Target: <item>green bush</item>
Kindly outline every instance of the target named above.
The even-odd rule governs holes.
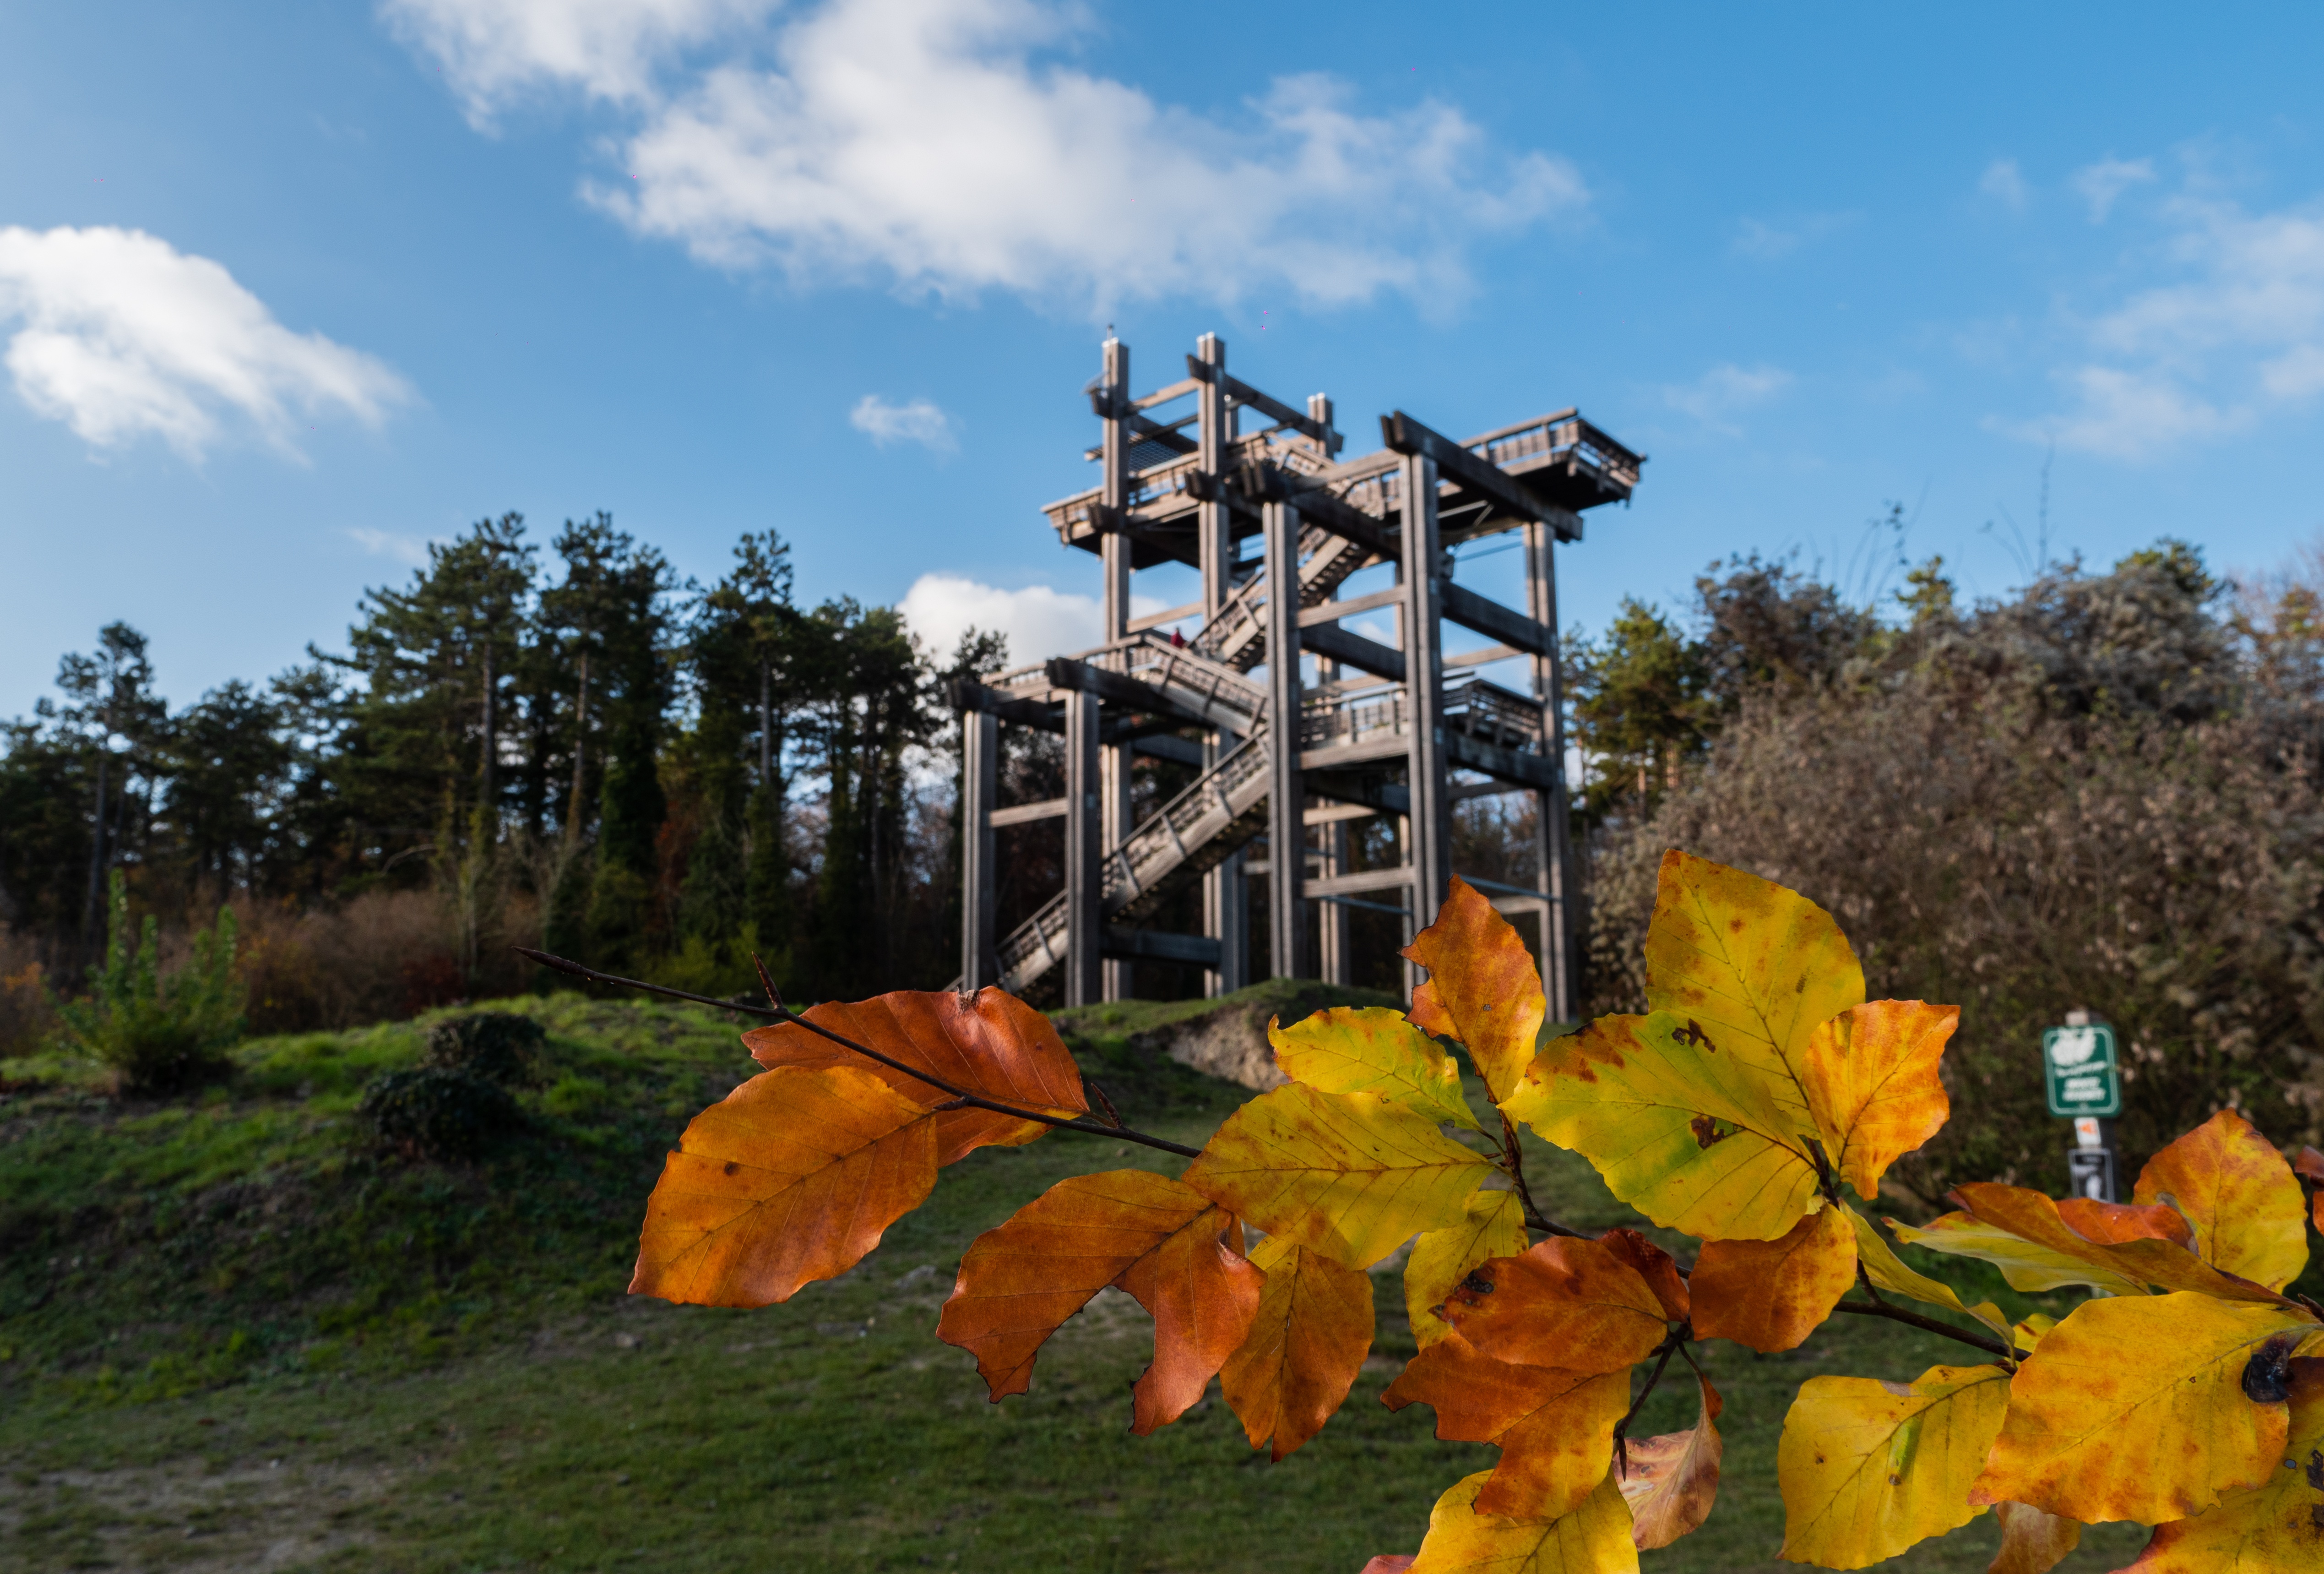
[[[112,875],[105,962],[86,1001],[58,1003],[64,1037],[108,1068],[118,1091],[156,1094],[178,1091],[218,1078],[230,1068],[226,1053],[244,1036],[245,991],[233,973],[238,935],[233,912],[222,907],[212,929],[195,932],[189,963],[165,976],[161,968],[157,920],[148,914],[133,949],[125,880],[117,870]]]
[[[542,1051],[546,1031],[533,1019],[514,1013],[472,1013],[441,1021],[429,1027],[421,1066],[464,1072],[508,1089],[538,1086],[545,1079]]]
[[[506,1088],[474,1072],[429,1064],[381,1074],[366,1088],[357,1110],[358,1121],[382,1145],[412,1159],[438,1161],[479,1158],[525,1121],[522,1112]]]

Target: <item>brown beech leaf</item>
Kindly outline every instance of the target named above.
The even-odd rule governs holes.
[[[1415,1241],[1405,1268],[1404,1282],[1407,1316],[1416,1343],[1424,1348],[1446,1336],[1451,1327],[1434,1313],[1457,1283],[1480,1264],[1491,1258],[1517,1255],[1530,1244],[1524,1226],[1522,1204],[1513,1191],[1477,1191],[1467,1198],[1462,1223],[1420,1235]]]
[[[2247,1380],[2255,1357],[2278,1349],[2287,1357],[2300,1338],[2319,1331],[2307,1314],[2183,1292],[2086,1301],[2047,1333],[2010,1381],[2006,1419],[1969,1496],[1972,1503],[2022,1502],[2086,1523],[2127,1519],[2153,1524],[2202,1513],[2226,1491],[2264,1482],[2283,1456],[2289,1412],[2282,1397]]]
[[[1270,1236],[1250,1255],[1250,1263],[1266,1275],[1259,1307],[1244,1342],[1226,1362],[1221,1374],[1223,1394],[1255,1449],[1273,1443],[1271,1458],[1280,1461],[1314,1435],[1344,1401],[1371,1346],[1374,1330],[1373,1289],[1369,1273],[1342,1266],[1328,1257],[1281,1236]]]
[[[2202,1126],[2178,1138],[2153,1156],[2140,1173],[2133,1196],[2137,1204],[2169,1202],[2191,1226],[2196,1236],[2193,1249],[2204,1261],[2221,1271],[2280,1291],[2301,1272],[2308,1260],[2304,1201],[2299,1180],[2281,1153],[2237,1112],[2222,1109]]]
[[[1629,1513],[1609,1470],[1579,1508],[1557,1519],[1510,1518],[1493,1514],[1477,1506],[1489,1478],[1484,1472],[1465,1478],[1442,1495],[1431,1513],[1427,1534],[1409,1574],[1634,1574],[1638,1568],[1637,1550],[1630,1538]]]
[[[835,1067],[817,1070],[787,1068],[757,1075],[691,1121],[649,1199],[631,1292],[685,1303],[753,1307],[787,1300],[805,1283],[844,1273],[876,1245],[886,1227],[927,1198],[937,1169],[934,1120],[927,1110],[861,1069]]]
[[[2183,1225],[2171,1218],[2174,1211],[2155,1204],[2161,1211],[2139,1215],[2135,1205],[2107,1205],[2077,1199],[2061,1205],[2036,1190],[1982,1181],[1958,1186],[1950,1197],[1977,1219],[2062,1255],[2169,1291],[2193,1291],[2223,1300],[2257,1301],[2282,1306],[2292,1304],[2273,1291],[2212,1268],[2182,1245]],[[2072,1225],[2075,1219],[2115,1239],[2093,1240]]]
[[[1546,1008],[1536,960],[1513,927],[1473,888],[1455,875],[1434,921],[1399,954],[1427,969],[1431,977],[1414,991],[1410,1019],[1423,1029],[1465,1044],[1495,1103],[1506,1099],[1536,1054]]]
[[[1647,1009],[1691,1021],[1724,1052],[1741,1060],[1766,1079],[1772,1096],[1795,1130],[1815,1130],[1803,1081],[1810,1037],[1821,1023],[1865,1001],[1863,971],[1831,914],[1797,893],[1765,879],[1673,849],[1664,856],[1646,947]]]
[[[1672,1255],[1635,1229],[1618,1227],[1607,1230],[1597,1238],[1610,1253],[1640,1274],[1655,1294],[1668,1320],[1684,1320],[1690,1316],[1691,1296],[1687,1280],[1681,1275]]]
[[[1113,1283],[1137,1297],[1156,1319],[1156,1360],[1139,1382],[1136,1409],[1141,1432],[1182,1412],[1245,1338],[1259,1301],[1262,1274],[1239,1255],[1240,1226],[1204,1196],[1170,1179],[1139,1171],[1117,1171],[1066,1179],[972,1243],[939,1320],[938,1338],[973,1353],[994,1401],[1027,1390],[1040,1344],[1101,1290]]]
[[[2160,1524],[2144,1552],[2121,1574],[2273,1574],[2324,1568],[2324,1361],[2297,1356],[2289,1362],[2291,1418],[2285,1458],[2258,1486],[2223,1495],[2218,1505],[2197,1516]]]
[[[1690,1281],[1693,1328],[1698,1338],[1725,1338],[1766,1354],[1793,1349],[1821,1326],[1857,1278],[1856,1227],[1841,1208],[1827,1207],[1802,1220],[1789,1234],[1775,1242],[1709,1241],[1700,1253]]]
[[[1945,1124],[1950,1106],[1937,1070],[1942,1051],[1960,1021],[1958,1006],[1883,999],[1854,1006],[1819,1024],[1808,1037],[1802,1069],[1808,1102],[1833,1168],[1867,1200],[1877,1198],[1881,1179],[1891,1162],[1920,1147]]]
[[[897,991],[857,1003],[822,1003],[801,1014],[810,1022],[982,1097],[1065,1118],[1086,1114],[1088,1106],[1076,1065],[1046,1015],[995,987],[986,987],[964,1006],[955,991]],[[845,1066],[865,1070],[922,1105],[934,1105],[950,1097],[927,1082],[868,1059],[792,1023],[747,1032],[742,1042],[766,1068]],[[1044,1134],[1046,1125],[996,1112],[969,1108],[937,1113],[938,1162],[947,1165],[981,1145],[1020,1145]]]
[[[2004,1502],[1994,1505],[2002,1531],[2001,1545],[1987,1574],[2046,1574],[2078,1547],[2082,1528],[2080,1523],[2024,1504]]]
[[[1702,1407],[1695,1428],[1627,1444],[1628,1472],[1620,1477],[1620,1489],[1633,1514],[1633,1542],[1641,1550],[1661,1549],[1701,1526],[1713,1507],[1724,1446],[1714,1424],[1723,1403],[1707,1378],[1698,1378]]]
[[[1490,1260],[1473,1271],[1455,1288],[1439,1314],[1482,1354],[1519,1364],[1604,1372],[1626,1369],[1656,1347],[1667,1332],[1661,1302],[1643,1277],[1598,1240],[1553,1236],[1517,1256]]]
[[[1436,1436],[1443,1440],[1498,1443],[1504,1452],[1477,1502],[1480,1511],[1518,1518],[1554,1518],[1576,1509],[1604,1477],[1611,1459],[1613,1430],[1629,1405],[1629,1368],[1600,1373],[1505,1362],[1482,1354],[1457,1334],[1450,1334],[1416,1356],[1381,1397],[1392,1411],[1420,1402],[1436,1412]]]

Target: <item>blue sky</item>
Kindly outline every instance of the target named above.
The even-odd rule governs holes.
[[[2324,446],[2324,12],[2303,7],[1998,6],[1062,5],[1034,0],[390,0],[386,5],[84,3],[0,9],[0,715],[22,712],[107,619],[144,628],[173,701],[338,643],[364,588],[404,578],[423,542],[512,508],[547,534],[599,507],[706,579],[742,531],[775,526],[794,542],[802,594],[909,604],[939,633],[970,616],[1011,625],[1024,659],[1074,634],[1095,563],[1056,546],[1038,505],[1087,484],[1085,381],[1111,321],[1149,387],[1213,328],[1242,377],[1288,399],[1328,390],[1358,452],[1392,406],[1459,434],[1571,403],[1651,458],[1633,507],[1600,513],[1560,561],[1564,620],[1596,626],[1625,594],[1675,605],[1705,562],[1735,551],[1794,551],[1871,596],[1898,555],[1866,523],[1902,502],[1911,560],[1941,552],[1969,594],[1997,595],[2027,577],[2046,522],[2049,551],[2104,561],[2166,532],[2192,538],[2224,569],[2270,568],[2324,526],[2311,470]]]

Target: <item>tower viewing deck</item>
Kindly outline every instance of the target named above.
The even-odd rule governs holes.
[[[1553,545],[1582,540],[1583,511],[1630,497],[1645,460],[1568,409],[1456,441],[1400,411],[1380,417],[1381,449],[1347,460],[1330,398],[1318,394],[1296,409],[1229,375],[1222,340],[1204,335],[1182,382],[1133,397],[1127,346],[1110,338],[1088,397],[1101,427],[1099,485],[1045,507],[1061,541],[1102,559],[1104,642],[1093,650],[956,683],[965,754],[963,986],[1023,988],[1061,967],[1066,1005],[1125,997],[1139,963],[1200,967],[1210,994],[1248,983],[1257,940],[1274,974],[1352,982],[1356,914],[1387,915],[1402,945],[1441,902],[1451,875],[1452,802],[1485,793],[1529,792],[1536,809],[1530,886],[1466,877],[1534,933],[1553,1015],[1571,1016],[1577,948],[1570,891]],[[1053,818],[1064,821],[1063,887],[999,933],[999,832]],[[1063,735],[1063,793],[1005,807],[999,802],[1002,724]],[[1453,546],[1509,531],[1523,533],[1526,606],[1520,612],[1453,581]],[[1132,575],[1176,565],[1195,571],[1200,599],[1143,617],[1130,616]],[[1473,668],[1523,662],[1529,693],[1484,680]],[[1177,778],[1176,792],[1133,792],[1141,757]],[[1446,622],[1490,643],[1448,655],[1442,644]],[[1395,628],[1392,643],[1344,625],[1359,616]]]

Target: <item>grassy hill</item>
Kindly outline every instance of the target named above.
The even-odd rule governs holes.
[[[1181,1162],[1141,1148],[1068,1137],[973,1154],[849,1276],[759,1312],[673,1307],[623,1296],[642,1200],[685,1120],[755,1069],[718,1013],[567,996],[503,1003],[548,1028],[550,1073],[506,1151],[476,1165],[441,1166],[379,1156],[351,1139],[358,1093],[373,1074],[416,1060],[425,1023],[249,1043],[231,1083],[180,1106],[115,1105],[60,1062],[0,1064],[0,1565],[15,1568],[717,1570],[758,1568],[1354,1572],[1372,1552],[1416,1549],[1435,1492],[1491,1459],[1489,1449],[1435,1441],[1425,1409],[1388,1413],[1378,1396],[1413,1348],[1394,1272],[1376,1274],[1379,1335],[1354,1395],[1318,1439],[1279,1466],[1252,1453],[1216,1395],[1152,1440],[1130,1438],[1128,1389],[1150,1353],[1149,1324],[1128,1298],[1106,1293],[1044,1350],[1030,1394],[991,1406],[965,1354],[935,1341],[932,1326],[965,1244],[1068,1172],[1135,1165],[1175,1172]],[[1671,1570],[1772,1569],[1782,1524],[1772,1458],[1784,1406],[1801,1378],[1825,1370],[1907,1379],[1959,1348],[1894,1326],[1844,1319],[1784,1358],[1711,1345],[1706,1366],[1726,1396],[1727,1479],[1710,1526],[1646,1565]],[[1194,1144],[1245,1096],[1140,1047],[1184,1010],[1125,1005],[1066,1018],[1076,1051],[1135,1124]],[[1541,1150],[1528,1160],[1543,1205],[1587,1227],[1634,1221],[1578,1160]],[[1994,1541],[1984,1520],[1969,1534],[1898,1560],[1911,1569],[1982,1569]],[[2091,1536],[2069,1569],[2118,1567],[2144,1537],[2121,1526]],[[1692,1401],[1674,1390],[1648,1403],[1648,1432],[1690,1425]],[[2017,1311],[2062,1303],[2008,1295],[1996,1281],[1976,1284]]]

